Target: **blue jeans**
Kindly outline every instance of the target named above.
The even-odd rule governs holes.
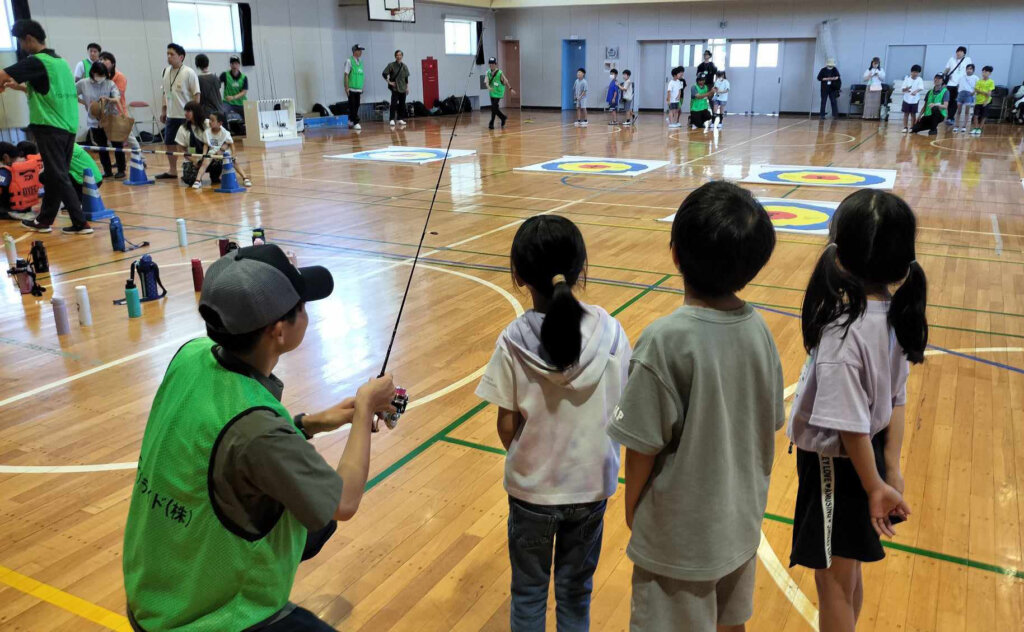
[[[511,631],[516,632],[544,632],[547,600],[553,553],[554,553],[557,632],[575,632],[589,630],[589,612],[594,573],[599,559],[603,532],[603,518],[606,507],[606,500],[590,503],[546,506],[529,503],[509,497],[508,539],[512,574],[511,589]]]

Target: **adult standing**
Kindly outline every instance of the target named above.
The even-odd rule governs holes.
[[[108,147],[107,131],[100,125],[104,114],[115,111],[122,113],[120,109],[120,92],[109,76],[109,70],[101,61],[91,65],[88,78],[76,81],[76,91],[80,102],[86,107],[89,144],[101,147]],[[116,177],[112,171],[109,151],[103,150],[98,153],[103,170],[103,177],[107,178]],[[125,178],[125,160],[122,152],[115,152],[119,178]]]
[[[361,130],[360,120],[358,112],[365,79],[363,65],[361,59],[362,53],[365,49],[357,44],[352,46],[352,55],[345,61],[344,78],[344,85],[349,107],[349,118],[348,127],[357,130]]]
[[[73,149],[78,128],[78,103],[73,75],[66,61],[45,45],[46,35],[42,26],[34,20],[17,20],[10,31],[28,57],[0,71],[0,90],[11,88],[27,93],[30,119],[29,129],[37,146],[44,167],[40,179],[46,190],[39,215],[34,220],[24,220],[22,224],[33,231],[49,233],[62,201],[71,217],[72,225],[61,229],[63,234],[91,234],[93,230],[86,220],[69,175]]]
[[[966,75],[967,66],[972,64],[971,58],[967,56],[967,48],[964,46],[960,46],[955,50],[955,55],[948,60],[945,68],[943,74],[944,81],[948,90],[949,98],[948,112],[946,121],[947,125],[952,125],[958,107],[957,102],[958,88],[960,83]]]
[[[718,69],[712,60],[713,56],[712,52],[709,50],[705,50],[703,54],[703,62],[699,64],[696,70],[696,77],[698,78],[702,76],[705,78],[705,85],[711,85],[716,77]]]
[[[160,121],[165,124],[163,136],[164,145],[172,148],[176,145],[175,140],[178,130],[185,122],[184,108],[189,101],[200,102],[200,88],[197,74],[193,69],[184,64],[186,50],[175,42],[167,45],[166,57],[169,65],[163,71],[162,78],[163,106]],[[156,179],[177,180],[177,172],[178,156],[168,156],[169,167],[167,172],[155,176]]]
[[[97,63],[102,52],[102,48],[100,44],[96,43],[89,43],[87,47],[87,57],[77,63],[74,70],[74,78],[76,82],[84,78],[88,78],[90,69],[92,64]]]
[[[507,88],[514,94],[509,82],[503,71],[499,69],[496,58],[489,58],[489,69],[486,75],[486,82],[488,86],[491,102],[491,117],[488,129],[494,129],[494,121],[496,117],[500,118],[502,127],[506,125],[507,116],[500,111],[500,101],[503,97]]]
[[[838,118],[837,96],[841,88],[841,76],[835,64],[834,58],[827,58],[825,67],[820,69],[816,79],[820,82],[820,93],[821,97],[820,112],[820,118],[824,119],[826,115],[826,101],[830,102],[833,119]]]
[[[119,97],[120,112],[124,115],[128,113],[126,98],[127,82],[126,76],[117,69],[115,56],[109,52],[105,51],[100,54],[99,58],[100,62],[107,68],[110,79],[118,89]],[[110,141],[111,146],[115,148],[115,159],[117,171],[114,175],[114,179],[123,179],[125,176],[125,170],[126,158],[124,152],[116,150],[124,147],[124,142],[118,142]]]
[[[218,77],[209,72],[209,59],[207,55],[201,53],[196,56],[195,60],[198,71],[198,78],[200,89],[200,103],[205,117],[214,112],[222,113],[224,108],[220,92],[220,81]]]
[[[396,50],[394,55],[395,59],[384,70],[382,75],[388,85],[391,94],[389,118],[389,125],[393,128],[397,124],[404,126],[408,123],[403,118],[406,114],[406,100],[409,90],[408,84],[410,72],[408,66],[403,62],[404,54],[402,50]]]
[[[863,79],[866,83],[866,90],[863,109],[862,118],[876,120],[880,118],[881,97],[885,78],[885,70],[880,66],[880,57],[874,57],[864,74]]]
[[[219,78],[224,87],[224,100],[227,110],[235,113],[244,118],[244,103],[247,99],[247,93],[249,89],[248,79],[241,69],[241,64],[239,56],[231,56],[229,61],[230,67],[229,72],[222,72]]]

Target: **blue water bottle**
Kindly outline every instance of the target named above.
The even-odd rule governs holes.
[[[136,318],[141,317],[142,312],[139,292],[135,284],[133,279],[127,279],[125,289],[125,299],[128,310],[129,318]]]
[[[123,229],[121,221],[116,215],[110,219],[109,228],[111,243],[113,250],[122,252],[126,251]]]

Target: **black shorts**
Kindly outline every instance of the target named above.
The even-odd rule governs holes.
[[[165,145],[176,145],[175,138],[179,129],[185,122],[185,118],[173,118],[167,117],[165,125],[163,139]]]
[[[816,569],[830,568],[833,556],[868,562],[879,561],[885,557],[881,542],[871,523],[867,497],[851,460],[843,457],[827,457],[797,448],[797,468],[799,482],[796,505],[790,566],[799,565]],[[884,440],[879,441],[880,434],[874,442],[877,463],[882,460],[880,474],[885,475],[880,449]]]
[[[917,114],[919,110],[919,103],[912,103],[902,102],[902,112],[908,114]]]
[[[983,120],[986,116],[988,107],[988,104],[983,105],[979,104],[975,104],[974,107],[973,114],[979,121]]]

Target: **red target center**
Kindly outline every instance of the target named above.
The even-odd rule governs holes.
[[[579,165],[579,168],[586,169],[602,169],[606,168],[606,165],[602,164],[587,163]]]
[[[785,220],[794,219],[798,216],[793,213],[785,211],[768,211],[769,216],[771,220]]]
[[[839,176],[830,174],[809,174],[804,177],[808,180],[831,181],[835,181],[839,180]]]

